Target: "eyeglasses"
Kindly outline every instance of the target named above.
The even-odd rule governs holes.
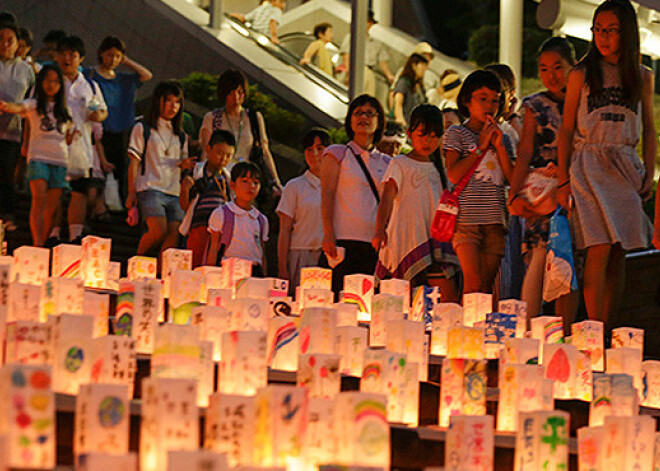
[[[592,33],[599,35],[605,35],[609,36],[611,35],[618,36],[620,33],[620,28],[618,27],[603,28],[595,26],[591,28]]]
[[[363,116],[368,118],[372,118],[376,117],[379,113],[372,111],[354,111],[352,116],[359,117]]]

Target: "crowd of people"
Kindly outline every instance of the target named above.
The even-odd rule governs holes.
[[[27,159],[27,174],[32,200],[30,223],[35,246],[59,243],[63,192],[72,192],[68,209],[69,241],[80,240],[85,219],[99,208],[105,174],[115,177],[131,223],[146,226],[136,253],[151,254],[183,244],[193,251],[193,266],[219,264],[223,258],[236,257],[252,261],[254,275],[277,274],[296,287],[302,267],[319,265],[333,268],[332,289],[339,295],[345,274],[362,273],[406,279],[413,285],[439,286],[444,300],[460,302],[462,292],[511,293],[527,302],[532,317],[542,312],[556,216],[570,220],[572,270],[581,281],[588,317],[608,322],[622,300],[625,252],[660,244],[660,204],[656,205],[655,232],[641,205],[651,195],[657,142],[653,118],[653,72],[640,64],[639,33],[635,11],[628,0],[608,0],[598,7],[593,18],[593,36],[588,53],[578,62],[571,42],[558,36],[547,40],[538,51],[538,73],[545,90],[524,98],[519,106],[515,93],[517,80],[507,64],[495,64],[473,72],[462,80],[455,71],[447,71],[434,86],[443,96],[428,95],[424,75],[434,52],[422,42],[394,76],[380,52],[373,50],[371,66],[380,65],[393,86],[388,112],[369,92],[351,101],[345,120],[347,144],[332,144],[327,130],[312,128],[301,140],[307,170],[283,186],[271,153],[263,115],[245,107],[249,83],[237,69],[226,70],[218,79],[218,108],[205,115],[198,137],[201,155],[194,156],[183,128],[184,92],[176,81],[163,81],[154,88],[149,112],[134,124],[136,88],[153,77],[147,68],[128,58],[124,43],[117,37],[104,38],[98,49],[98,66],[81,68],[87,52],[81,38],[51,32],[44,40],[50,59],[31,61],[28,50],[18,55],[20,38],[32,38],[9,17],[0,21],[0,206],[5,224],[11,224],[14,207],[15,166],[21,152]],[[269,218],[254,203],[264,189],[279,200],[278,266],[267,269],[265,244],[269,237]],[[451,189],[459,204],[452,240],[437,241],[430,235],[443,193]],[[574,286],[556,295],[555,310],[569,330],[577,309],[578,292]],[[332,39],[332,25],[324,24],[315,29],[316,40],[302,57],[305,63],[316,57],[324,65],[323,44]],[[266,1],[252,19],[276,37],[271,7],[281,10],[284,2]],[[642,160],[634,151],[641,138]],[[518,270],[519,278],[504,275]]]

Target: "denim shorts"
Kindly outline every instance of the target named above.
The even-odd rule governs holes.
[[[150,217],[166,218],[167,221],[180,221],[184,218],[184,213],[180,206],[178,197],[173,195],[169,195],[157,190],[146,190],[137,193],[138,202],[138,206],[142,220],[145,220]]]
[[[66,166],[62,166],[54,164],[38,161],[30,161],[28,164],[27,175],[28,181],[43,179],[47,182],[48,188],[60,188],[65,189],[69,188],[66,178],[67,170]]]

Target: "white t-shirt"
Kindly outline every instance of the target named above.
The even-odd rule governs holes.
[[[349,240],[368,242],[372,240],[374,233],[378,203],[365,175],[354,155],[356,155],[363,160],[376,185],[381,181],[386,171],[391,158],[374,148],[371,152],[362,149],[352,140],[348,145],[332,145],[326,148],[324,155],[336,159],[340,166],[336,189],[333,221],[335,238]]]
[[[226,113],[221,109],[217,109],[206,114],[203,119],[202,125],[199,132],[199,138],[201,142],[202,131],[205,131],[208,141],[214,130],[213,124],[215,119],[220,119],[220,125],[218,129],[225,130],[231,132],[234,136],[236,143],[235,153],[227,166],[228,170],[237,162],[249,160],[254,141],[254,139],[248,114],[245,109],[242,111],[240,120],[228,119]],[[260,133],[262,147],[267,149],[268,143],[264,118],[260,112],[256,112],[257,121]],[[206,160],[206,149],[202,148],[202,160]]]
[[[281,199],[276,211],[293,219],[290,249],[295,250],[320,250],[323,237],[323,231],[321,215],[321,195],[320,178],[314,175],[311,171],[307,170],[304,174],[288,182],[283,191]]]
[[[171,122],[159,117],[157,124],[157,129],[151,129],[146,153],[143,173],[141,163],[136,182],[136,191],[157,190],[169,195],[179,196],[180,188],[180,169],[177,165],[179,161],[188,157],[188,146],[187,137],[182,150],[179,137],[173,132]],[[144,150],[144,142],[143,123],[136,123],[131,133],[128,150],[130,156],[140,161]]]
[[[53,115],[54,103],[48,103],[47,108],[48,112],[45,116],[40,114],[37,110],[37,99],[28,99],[23,102],[27,107],[27,111],[24,116],[29,123],[30,129],[30,135],[27,158],[28,162],[35,161],[43,162],[65,167],[67,166],[69,151],[66,141],[66,136],[67,132],[73,125],[72,120],[58,126],[57,121]]]
[[[235,214],[233,236],[230,243],[227,247],[224,254],[223,259],[234,257],[250,261],[259,265],[263,265],[263,257],[262,242],[266,242],[268,238],[269,227],[267,219],[264,216],[263,238],[260,232],[260,225],[258,219],[259,212],[255,207],[248,211],[239,207],[233,202],[227,203],[227,207]],[[210,232],[222,232],[224,221],[224,212],[222,207],[218,207],[212,213],[209,219],[208,227]]]
[[[280,9],[274,6],[269,2],[265,2],[245,15],[245,19],[250,22],[253,29],[265,35],[270,36],[270,21],[273,20],[278,24],[281,22],[282,12]]]

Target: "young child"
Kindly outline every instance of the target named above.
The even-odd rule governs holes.
[[[75,136],[80,139],[80,131],[75,131],[71,115],[66,102],[66,94],[62,72],[56,65],[49,64],[43,67],[37,78],[35,93],[36,98],[26,100],[20,104],[0,102],[0,112],[21,114],[26,120],[28,176],[32,198],[30,213],[30,227],[34,246],[42,247],[52,228],[54,215],[59,204],[63,189],[68,187],[66,180],[69,147]]]
[[[430,228],[435,207],[446,184],[443,180],[444,172],[438,150],[443,132],[443,113],[434,105],[423,104],[416,107],[411,113],[408,134],[414,149],[407,155],[399,155],[392,160],[382,180],[383,186],[381,200],[378,208],[375,234],[372,243],[375,250],[380,250],[378,263],[376,267],[376,277],[381,279],[387,276],[410,280],[413,286],[423,285],[440,286],[443,302],[459,302],[459,297],[454,277],[458,270],[458,259],[450,244],[437,242],[430,237]]]
[[[190,224],[187,233],[187,248],[193,251],[193,268],[203,265],[209,239],[208,224],[211,213],[218,207],[230,201],[229,188],[230,175],[225,167],[234,155],[236,143],[232,133],[224,130],[216,130],[212,134],[206,149],[207,160],[196,164],[191,175],[187,175],[182,181],[179,199],[181,207],[186,213],[186,218],[190,217]],[[180,229],[181,234],[186,232]]]
[[[333,76],[333,66],[330,52],[326,48],[326,44],[330,43],[333,39],[333,26],[329,23],[322,23],[315,26],[314,33],[316,40],[310,43],[306,49],[303,57],[300,61],[300,65],[310,64],[316,56],[316,66],[328,75]]]
[[[264,244],[268,239],[269,226],[266,217],[253,206],[253,202],[259,193],[261,173],[257,165],[251,162],[239,162],[232,168],[230,187],[235,196],[233,201],[214,210],[209,219],[208,223],[211,239],[206,265],[218,265],[222,259],[234,257],[251,261],[253,265],[252,276],[263,276],[266,272],[266,261],[264,255]]]
[[[459,197],[459,214],[452,244],[459,258],[464,277],[464,293],[481,292],[490,293],[502,257],[504,253],[507,215],[505,193],[505,182],[511,177],[513,165],[511,160],[514,155],[509,139],[498,126],[494,118],[500,112],[503,105],[501,98],[502,88],[500,80],[492,71],[478,70],[471,73],[465,80],[458,96],[459,113],[469,118],[462,124],[450,127],[445,135],[445,153],[449,180],[456,185],[477,163],[477,168]]]

